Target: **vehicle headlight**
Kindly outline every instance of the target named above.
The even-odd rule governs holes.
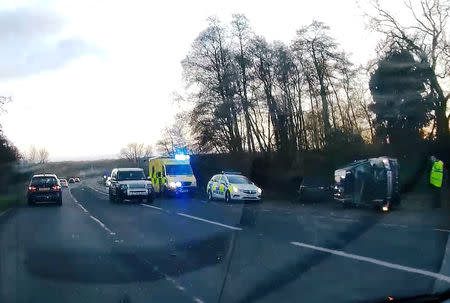
[[[120,186],[122,190],[127,190],[128,189],[128,185],[127,184],[123,184]]]
[[[257,189],[258,194],[261,194],[262,193],[262,189],[260,188]]]
[[[147,189],[151,189],[152,188],[152,184],[151,183],[147,183],[146,186]]]
[[[174,181],[170,181],[168,184],[169,187],[171,188],[175,188],[176,187],[176,183]]]
[[[182,185],[183,184],[179,181],[178,181],[175,183],[176,187],[181,187]]]
[[[239,189],[237,187],[233,186],[233,192],[238,193],[239,191]]]

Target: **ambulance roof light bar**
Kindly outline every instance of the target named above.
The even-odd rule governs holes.
[[[179,161],[188,160],[190,159],[190,156],[189,155],[181,154],[175,154],[175,160],[181,160]]]

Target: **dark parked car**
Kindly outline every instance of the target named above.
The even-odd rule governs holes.
[[[33,205],[37,202],[42,201],[54,201],[58,205],[62,205],[62,192],[60,183],[56,175],[52,174],[41,174],[39,175],[34,175],[32,178],[28,187],[28,191],[27,196],[29,205]]]
[[[324,177],[304,177],[301,183],[298,191],[299,195],[299,200],[303,202],[320,202],[329,201],[333,199],[333,193],[328,181],[327,183]]]

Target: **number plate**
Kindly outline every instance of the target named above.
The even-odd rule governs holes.
[[[51,189],[49,188],[39,188],[39,191],[48,191]]]
[[[129,192],[128,195],[133,196],[141,195],[145,195],[145,192]]]
[[[189,191],[186,189],[180,189],[179,192],[181,193],[185,193]]]

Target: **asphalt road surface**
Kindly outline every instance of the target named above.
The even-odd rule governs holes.
[[[0,302],[219,302],[378,302],[389,296],[398,298],[444,290],[450,286],[450,249],[446,250],[450,229],[449,215],[442,211],[418,212],[399,210],[384,214],[371,209],[357,208],[345,209],[335,203],[307,204],[267,201],[260,203],[237,203],[209,202],[199,199],[156,199],[153,204],[134,203],[112,204],[108,201],[107,191],[92,180],[86,180],[63,191],[63,207],[43,204],[34,207],[20,206],[0,214]]]

